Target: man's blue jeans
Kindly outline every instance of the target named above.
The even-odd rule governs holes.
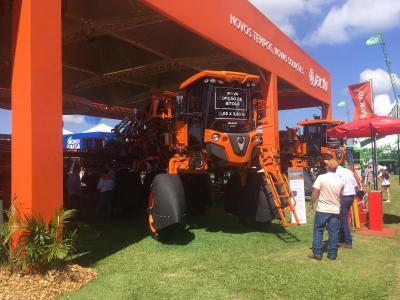
[[[315,215],[314,228],[312,249],[314,256],[318,257],[322,257],[323,238],[323,234],[326,227],[328,227],[329,241],[327,250],[329,259],[336,259],[337,255],[338,241],[338,236],[340,225],[339,214],[325,213],[316,211]]]
[[[354,201],[354,195],[350,195],[352,196],[342,196],[340,206],[340,222],[341,232],[343,233],[344,243],[347,245],[352,245],[352,239],[350,230],[348,224],[348,213]]]

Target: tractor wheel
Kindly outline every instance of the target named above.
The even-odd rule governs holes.
[[[148,213],[149,228],[152,235],[155,240],[158,240],[158,236],[159,237],[157,229],[155,228],[153,212],[155,200],[154,199],[154,192],[152,191],[150,191],[149,198],[149,208],[148,206],[149,215]]]
[[[149,199],[151,188],[151,186],[156,175],[157,176],[159,174],[164,174],[165,172],[161,170],[154,170],[152,171],[146,175],[146,176],[143,183],[143,190],[145,202]]]
[[[225,186],[224,193],[224,204],[225,210],[226,212],[234,215],[238,215],[240,210],[239,206],[240,200],[242,197],[244,188],[241,186],[241,182],[240,175],[235,173],[236,174],[232,174],[227,183]]]
[[[204,213],[207,205],[211,205],[213,200],[213,193],[210,178],[208,173],[204,174],[184,174],[180,175],[183,185],[186,197],[187,213],[194,215]]]
[[[155,176],[150,189],[148,207],[148,214],[149,228],[154,238],[158,240],[159,235],[162,230],[172,225],[181,223],[182,219],[186,214],[186,207],[184,190],[180,179],[178,175],[164,174],[159,174]]]
[[[271,191],[270,191],[263,174],[251,172],[248,172],[246,178],[246,184],[243,188],[242,196],[239,203],[239,213],[238,215],[243,225],[251,225],[257,223],[270,223],[276,216],[276,209],[273,200]]]

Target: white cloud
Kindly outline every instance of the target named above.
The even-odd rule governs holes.
[[[392,94],[392,87],[390,77],[388,73],[388,72],[379,68],[374,70],[370,69],[366,69],[360,73],[360,81],[365,81],[371,79],[372,79],[373,91],[375,95],[382,94]],[[399,77],[395,74],[394,75],[395,79],[397,83],[397,86],[400,86],[400,81]]]
[[[262,13],[270,19],[283,31],[288,35],[295,38],[296,31],[291,21],[291,17],[296,17],[303,16],[308,14],[315,15],[321,13],[321,7],[333,2],[333,0],[281,0],[277,1],[255,0],[249,0],[252,4],[256,6]]]
[[[84,116],[80,115],[63,115],[63,121],[64,123],[75,124],[84,124],[85,122]]]
[[[333,6],[330,10],[319,28],[308,36],[304,41],[305,44],[317,45],[320,44],[335,44],[347,42],[353,37],[363,35],[368,39],[368,35],[400,26],[400,0],[346,0],[342,6]]]
[[[374,113],[377,115],[384,116],[388,115],[392,108],[393,108],[394,104],[391,103],[391,100],[388,94],[379,94],[381,95],[377,95],[374,99]]]

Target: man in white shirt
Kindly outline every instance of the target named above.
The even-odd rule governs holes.
[[[327,225],[328,227],[329,241],[327,250],[329,259],[335,260],[337,256],[338,236],[340,225],[340,199],[344,185],[342,178],[336,173],[338,162],[334,159],[324,161],[327,169],[327,173],[318,176],[314,184],[309,207],[313,210],[314,203],[318,200],[315,216],[313,237],[312,250],[313,253],[308,256],[310,259],[322,260],[323,234]]]
[[[336,173],[342,178],[344,182],[344,186],[343,193],[341,198],[340,215],[340,231],[342,234],[345,243],[339,245],[342,247],[352,249],[352,239],[350,230],[348,222],[348,214],[352,205],[353,205],[355,195],[358,189],[358,185],[352,171],[348,169],[341,166],[338,166]]]

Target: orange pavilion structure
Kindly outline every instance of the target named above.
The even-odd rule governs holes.
[[[278,120],[278,110],[312,107],[321,107],[323,118],[331,118],[331,78],[327,71],[246,0],[169,0],[0,0],[0,107],[12,109],[12,192],[21,211],[28,214],[39,214],[47,220],[62,203],[63,186],[62,165],[62,113],[77,113],[110,117],[121,116],[132,108],[143,106],[152,93],[162,90],[176,90],[181,82],[198,71],[206,69],[246,72],[259,75],[262,79],[262,97],[267,100],[268,124],[264,125],[264,142],[279,149]]]

